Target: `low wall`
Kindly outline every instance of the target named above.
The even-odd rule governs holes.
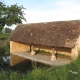
[[[30,44],[25,44],[12,41],[10,41],[10,53],[17,52],[23,52],[30,51]],[[69,48],[59,47],[55,47],[55,53],[69,55],[67,56],[71,56],[71,49]],[[42,50],[52,53],[52,47],[48,46],[36,45],[34,45],[34,50]]]
[[[78,51],[80,51],[80,36],[79,36],[76,43]]]
[[[69,55],[67,56],[71,56],[71,48],[58,47],[53,48],[55,49],[55,53]],[[52,53],[52,47],[48,46],[35,45],[34,46],[34,50],[40,50],[38,49],[42,50]]]
[[[52,53],[52,47],[48,46],[36,45],[34,45],[34,50],[44,50],[44,51]]]
[[[73,49],[72,47],[71,54],[71,58],[74,59],[78,58],[79,53],[78,52],[78,46],[76,45]]]
[[[68,56],[71,56],[71,49],[69,48],[60,47],[62,48],[58,47],[56,47],[55,49],[56,53],[60,54],[64,54]]]

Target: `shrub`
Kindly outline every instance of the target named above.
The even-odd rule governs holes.
[[[6,41],[0,40],[0,55],[9,55],[10,51],[9,40],[4,40]]]

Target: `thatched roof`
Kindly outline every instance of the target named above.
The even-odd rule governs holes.
[[[72,21],[60,21],[54,22],[38,23],[26,24],[18,25],[14,31],[10,38],[11,41],[21,42],[22,43],[26,43],[35,44],[48,46],[61,47],[69,47],[69,48],[73,47],[76,43],[78,36],[79,38],[80,28],[80,20],[74,20]]]

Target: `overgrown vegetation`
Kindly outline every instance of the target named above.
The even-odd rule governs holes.
[[[28,73],[23,74],[25,73],[14,72],[10,72],[10,74],[8,74],[0,73],[0,79],[3,80],[79,80],[80,78],[80,56],[77,60],[73,61],[71,62],[73,63],[63,66],[59,67],[55,67],[53,66],[49,67],[43,66],[45,67],[37,66],[37,64],[35,65],[34,66],[32,70],[30,71],[25,71]]]
[[[3,29],[3,33],[12,33],[12,29],[6,27],[6,28]]]
[[[5,34],[1,33],[0,34],[0,40],[8,40],[8,39],[11,34],[12,33],[3,33]]]
[[[10,34],[6,34],[8,33],[4,34],[0,34],[0,55],[9,55],[10,51],[9,49],[10,49],[9,41],[8,37],[9,39]]]
[[[23,21],[27,21],[26,20],[24,17],[25,13],[24,12],[25,8],[22,6],[24,5],[18,6],[17,2],[16,4],[8,5],[2,0],[0,0],[0,32],[2,32],[2,28],[3,29],[5,25],[10,26],[12,26],[14,24],[22,24]]]

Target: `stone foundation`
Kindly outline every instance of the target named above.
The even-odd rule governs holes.
[[[26,60],[28,60],[22,57],[11,54],[10,57],[10,66],[13,66],[18,64]]]

